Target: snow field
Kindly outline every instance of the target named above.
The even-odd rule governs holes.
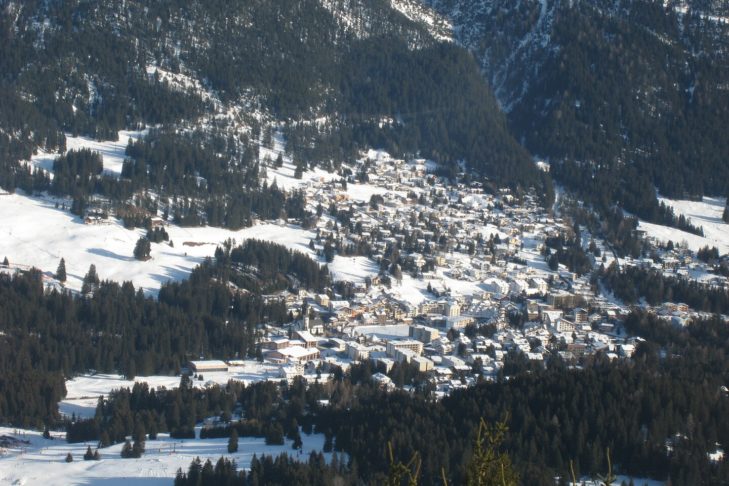
[[[291,225],[267,223],[236,231],[211,227],[184,228],[169,224],[167,231],[174,246],[167,243],[152,244],[151,260],[139,261],[133,258],[133,250],[138,238],[146,233],[143,229],[126,230],[117,219],[110,218],[106,224],[84,224],[81,219],[68,212],[55,208],[53,201],[12,194],[0,196],[0,258],[7,256],[12,266],[23,268],[34,266],[50,278],[55,272],[62,256],[65,260],[68,277],[66,287],[78,291],[90,264],[95,264],[100,278],[118,281],[132,281],[135,287],[142,287],[147,292],[156,292],[166,281],[183,279],[206,257],[213,255],[216,247],[229,238],[239,243],[248,238],[253,238],[275,242],[309,255],[313,254],[308,245],[313,233]]]
[[[723,222],[722,217],[726,202],[726,198],[715,198],[705,197],[700,201],[674,200],[660,198],[661,201],[673,208],[674,212],[678,215],[683,215],[696,226],[702,227],[704,232],[704,239],[709,246],[716,246],[722,254],[729,252],[729,225]]]
[[[63,433],[59,434],[52,440],[43,439],[39,431],[20,431],[10,428],[0,428],[0,436],[9,436],[27,442],[5,449],[0,454],[0,485],[34,485],[55,486],[92,485],[115,486],[137,485],[142,486],[170,485],[178,468],[186,472],[191,462],[198,456],[203,462],[209,458],[213,464],[222,456],[235,461],[240,469],[249,468],[253,455],[277,455],[286,453],[303,461],[308,460],[309,452],[322,450],[325,436],[316,434],[308,435],[301,433],[303,445],[301,454],[291,448],[292,441],[286,440],[283,446],[266,446],[264,438],[239,437],[239,451],[230,455],[227,451],[227,438],[217,439],[172,439],[166,434],[159,434],[158,440],[146,441],[146,451],[140,459],[122,459],[120,455],[123,444],[117,444],[100,450],[101,461],[83,461],[83,455],[89,445],[95,450],[96,443],[67,444]],[[73,454],[74,462],[65,463],[67,453]],[[332,454],[325,454],[328,460]]]
[[[100,153],[103,159],[103,166],[104,170],[107,174],[119,176],[121,174],[123,163],[126,157],[125,153],[127,145],[130,139],[137,141],[147,135],[148,130],[142,130],[140,131],[120,131],[117,141],[107,141],[101,142],[85,137],[76,137],[66,134],[66,145],[67,151],[72,150],[89,149]],[[34,166],[45,170],[52,173],[53,163],[56,158],[62,154],[58,153],[46,153],[42,151],[32,157],[30,163]]]
[[[66,381],[67,394],[65,399],[59,403],[59,411],[63,414],[69,416],[74,414],[79,417],[89,418],[94,416],[98,398],[102,396],[106,396],[113,390],[121,388],[132,388],[135,383],[147,383],[150,388],[164,387],[168,389],[177,388],[180,382],[181,376],[165,376],[161,375],[137,377],[133,380],[127,380],[123,376],[114,374],[85,374]],[[217,372],[203,373],[204,380],[193,379],[193,387],[204,387],[214,384],[225,385],[230,380],[240,381],[247,385],[254,382],[268,380],[280,381],[278,374],[279,367],[265,364],[254,361],[246,361],[242,364],[229,367],[229,372]]]
[[[379,271],[378,265],[372,260],[366,257],[361,256],[353,257],[336,255],[333,260],[327,265],[335,281],[342,280],[354,283],[364,283],[367,277],[373,277],[377,275]]]
[[[673,241],[674,243],[685,244],[691,251],[697,251],[704,246],[717,247],[721,255],[729,253],[729,226],[721,220],[726,202],[724,198],[714,198],[704,197],[702,201],[674,200],[659,198],[665,204],[672,207],[677,216],[682,215],[691,220],[692,224],[703,228],[704,237],[699,236],[673,228],[661,225],[640,221],[639,229],[646,231],[648,235],[662,242]]]

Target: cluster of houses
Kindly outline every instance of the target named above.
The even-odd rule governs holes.
[[[384,387],[395,386],[387,375],[396,364],[406,363],[427,375],[437,392],[444,394],[479,380],[497,378],[510,354],[517,353],[536,363],[555,355],[574,365],[587,355],[600,352],[612,359],[630,358],[640,338],[627,336],[621,325],[630,308],[601,297],[587,275],[576,275],[561,265],[553,269],[546,263],[545,240],[575,231],[567,223],[541,209],[534,195],[514,195],[506,189],[489,195],[479,183],[450,185],[428,173],[425,161],[401,161],[381,155],[367,160],[367,182],[350,177],[347,184],[333,180],[311,180],[304,186],[308,207],[319,215],[310,246],[324,255],[324,247],[336,248],[340,258],[366,256],[376,270],[364,277],[348,280],[346,296],[333,290],[319,295],[302,290],[265,296],[283,301],[296,320],[284,328],[268,326],[261,346],[263,361],[280,367],[279,378],[313,375],[336,366],[345,368],[356,362],[370,361],[378,371],[374,379]],[[658,265],[669,273],[687,268],[686,256],[691,254],[676,248],[661,262],[624,259],[619,264]],[[581,240],[595,267],[615,259],[607,245],[582,234]],[[684,305],[668,303],[653,311],[679,325],[685,325],[696,314]]]

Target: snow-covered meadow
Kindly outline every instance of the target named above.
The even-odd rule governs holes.
[[[63,434],[56,434],[53,440],[44,439],[39,432],[18,430],[11,428],[0,428],[0,439],[10,439],[11,445],[0,449],[0,485],[19,485],[70,486],[74,485],[133,486],[152,486],[161,485],[170,486],[179,467],[186,471],[193,460],[199,456],[203,461],[209,458],[214,463],[222,456],[234,460],[240,469],[249,468],[253,455],[277,455],[284,453],[306,461],[311,451],[321,452],[325,438],[322,434],[301,435],[303,444],[301,453],[292,449],[292,441],[286,440],[284,444],[279,446],[266,445],[263,438],[241,437],[238,443],[239,451],[230,455],[227,451],[227,439],[172,439],[166,434],[159,434],[157,440],[146,442],[146,451],[140,459],[122,459],[120,454],[123,444],[117,444],[100,450],[101,461],[83,461],[83,455],[89,445],[95,450],[96,443],[67,444]],[[70,463],[64,462],[68,453],[72,454],[74,461]],[[329,460],[331,454],[325,454]]]
[[[210,227],[185,228],[173,225],[166,227],[173,246],[167,243],[152,244],[151,260],[139,261],[133,258],[133,250],[138,238],[145,233],[142,229],[128,230],[116,219],[110,218],[106,224],[85,224],[79,217],[56,207],[52,199],[34,198],[18,194],[2,194],[0,198],[0,258],[7,257],[12,267],[26,268],[34,265],[50,277],[54,274],[62,256],[65,260],[68,277],[66,287],[78,290],[91,263],[95,264],[100,278],[118,281],[132,281],[136,287],[141,287],[147,292],[156,292],[166,281],[183,279],[206,257],[213,255],[216,247],[229,238],[239,243],[248,238],[268,240],[308,254],[313,254],[307,245],[314,234],[293,225],[267,223],[236,231]]]
[[[136,141],[146,136],[149,130],[142,130],[138,131],[120,131],[116,141],[105,141],[101,142],[87,137],[76,137],[66,134],[66,151],[72,150],[89,149],[97,152],[102,156],[104,171],[108,174],[117,176],[121,174],[127,146],[130,140]],[[47,153],[41,151],[32,157],[30,163],[35,167],[40,168],[52,173],[53,162],[61,153]]]
[[[239,437],[239,452],[232,454],[227,453],[227,439],[171,439],[168,434],[159,434],[157,441],[146,441],[146,453],[140,459],[121,459],[122,443],[100,450],[102,461],[83,461],[83,455],[89,445],[95,450],[96,443],[67,444],[63,433],[54,433],[54,440],[43,439],[40,432],[0,427],[0,443],[9,442],[9,446],[0,446],[0,485],[33,485],[42,483],[46,486],[85,485],[170,485],[178,468],[187,469],[191,461],[197,457],[214,462],[221,456],[234,460],[240,469],[249,468],[252,456],[288,454],[301,460],[307,460],[311,451],[322,452],[325,436],[316,434],[308,435],[302,433],[303,449],[299,452],[292,449],[292,441],[286,440],[284,445],[276,446],[266,445],[263,438]],[[136,383],[146,383],[152,388],[162,387],[176,388],[180,381],[180,376],[159,376],[137,377],[131,381],[119,375],[107,374],[90,374],[76,377],[66,382],[67,397],[59,403],[59,411],[64,415],[88,418],[93,417],[99,396],[108,396],[112,390],[124,387],[130,388]],[[253,361],[245,361],[232,366],[228,372],[204,373],[204,380],[193,380],[193,387],[205,387],[213,383],[224,384],[232,379],[247,383],[265,380],[278,381],[278,367]],[[73,454],[74,463],[65,463],[67,453]],[[327,459],[331,459],[331,454],[324,454]],[[200,435],[198,426],[196,436]]]
[[[726,203],[725,198],[715,198],[705,197],[700,201],[659,199],[673,209],[676,215],[684,215],[695,226],[703,228],[704,233],[703,237],[691,234],[674,228],[641,221],[638,228],[646,231],[648,235],[662,242],[672,241],[681,244],[685,243],[687,247],[693,251],[697,251],[701,248],[707,246],[711,247],[716,246],[721,255],[729,253],[729,225],[722,221],[722,216]]]

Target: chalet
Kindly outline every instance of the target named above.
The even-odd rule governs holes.
[[[304,375],[304,369],[303,365],[299,364],[294,364],[290,365],[284,365],[279,368],[279,377],[288,381],[293,379]]]
[[[534,289],[538,293],[542,294],[546,294],[549,288],[548,284],[544,279],[537,277],[531,277],[528,281],[530,287]]]
[[[288,347],[290,343],[289,339],[285,338],[275,338],[261,344],[263,349],[267,349],[272,350],[282,349]]]
[[[317,294],[316,297],[316,303],[325,308],[329,308],[330,300],[327,294]]]
[[[562,310],[553,310],[555,309],[547,310],[546,309],[541,312],[542,321],[545,325],[555,327],[557,322],[562,316]]]

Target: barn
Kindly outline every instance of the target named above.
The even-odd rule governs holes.
[[[189,369],[194,373],[215,372],[228,372],[229,368],[228,364],[223,361],[219,360],[199,360],[197,361],[190,361],[188,365]]]

